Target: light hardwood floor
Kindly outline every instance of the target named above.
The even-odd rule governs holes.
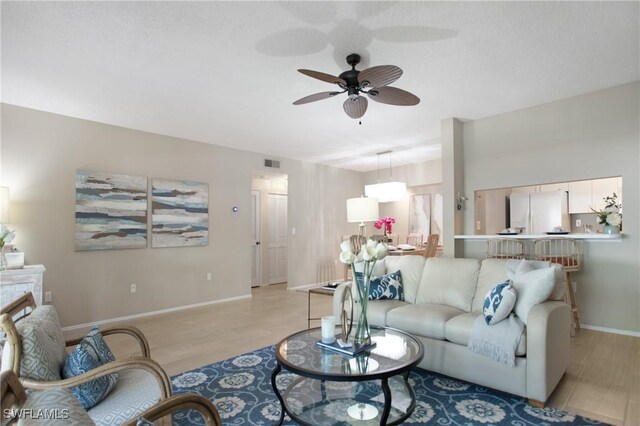
[[[129,321],[143,331],[149,340],[152,357],[162,365],[170,376],[276,343],[286,336],[307,327],[307,293],[288,291],[282,284],[254,289],[252,298],[224,303]],[[581,329],[572,340],[572,355],[570,367],[548,402],[550,406],[614,424],[632,426],[640,426],[640,338],[605,333]],[[109,343],[117,357],[136,353],[136,346],[127,338],[109,338]],[[319,295],[312,295],[312,315],[317,316],[331,313],[331,297]],[[77,337],[86,331],[75,331],[66,337]]]

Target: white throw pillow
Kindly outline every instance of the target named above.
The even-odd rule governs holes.
[[[513,287],[511,280],[507,280],[506,282],[499,284],[489,291],[484,299],[483,310],[485,321],[488,325],[494,325],[507,318],[515,306],[517,297],[516,292]]]
[[[523,273],[534,270],[552,267],[555,271],[554,287],[550,296],[549,297],[550,300],[564,300],[566,281],[566,275],[561,265],[560,265],[546,261],[526,260],[525,259],[519,260],[511,259],[507,261],[507,277],[513,281],[516,273]]]
[[[533,306],[547,300],[553,291],[555,280],[555,268],[551,267],[540,269],[529,270],[526,266],[517,270],[513,280],[513,285],[518,295],[514,310],[516,315],[526,324],[529,313]]]

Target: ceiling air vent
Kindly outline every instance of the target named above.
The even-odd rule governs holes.
[[[274,168],[280,168],[280,161],[276,160],[265,159],[264,161],[264,165],[265,167]]]

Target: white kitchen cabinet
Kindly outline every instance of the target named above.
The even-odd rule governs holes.
[[[614,177],[612,178],[598,179],[592,180],[592,205],[595,210],[601,210],[605,208],[604,197],[611,196],[615,192],[618,196],[618,203],[621,203],[621,195],[622,177]]]
[[[569,214],[584,213],[588,213],[592,212],[590,208],[592,201],[592,181],[589,180],[585,181],[568,182],[569,200]]]

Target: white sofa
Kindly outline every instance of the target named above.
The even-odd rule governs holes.
[[[405,301],[391,300],[375,300],[368,303],[368,320],[371,325],[387,326],[405,331],[415,336],[425,345],[425,355],[418,367],[528,398],[535,405],[542,406],[556,386],[568,367],[570,343],[570,306],[563,302],[566,279],[561,267],[556,265],[555,285],[549,300],[533,307],[529,314],[523,337],[517,350],[515,367],[511,367],[472,352],[467,347],[474,321],[481,314],[484,297],[490,289],[507,279],[507,260],[488,259],[481,262],[475,259],[451,258],[425,258],[421,256],[389,256],[375,266],[374,276],[401,270]],[[339,318],[341,310],[341,301],[344,289],[349,283],[343,283],[335,291],[333,302],[334,315]]]

